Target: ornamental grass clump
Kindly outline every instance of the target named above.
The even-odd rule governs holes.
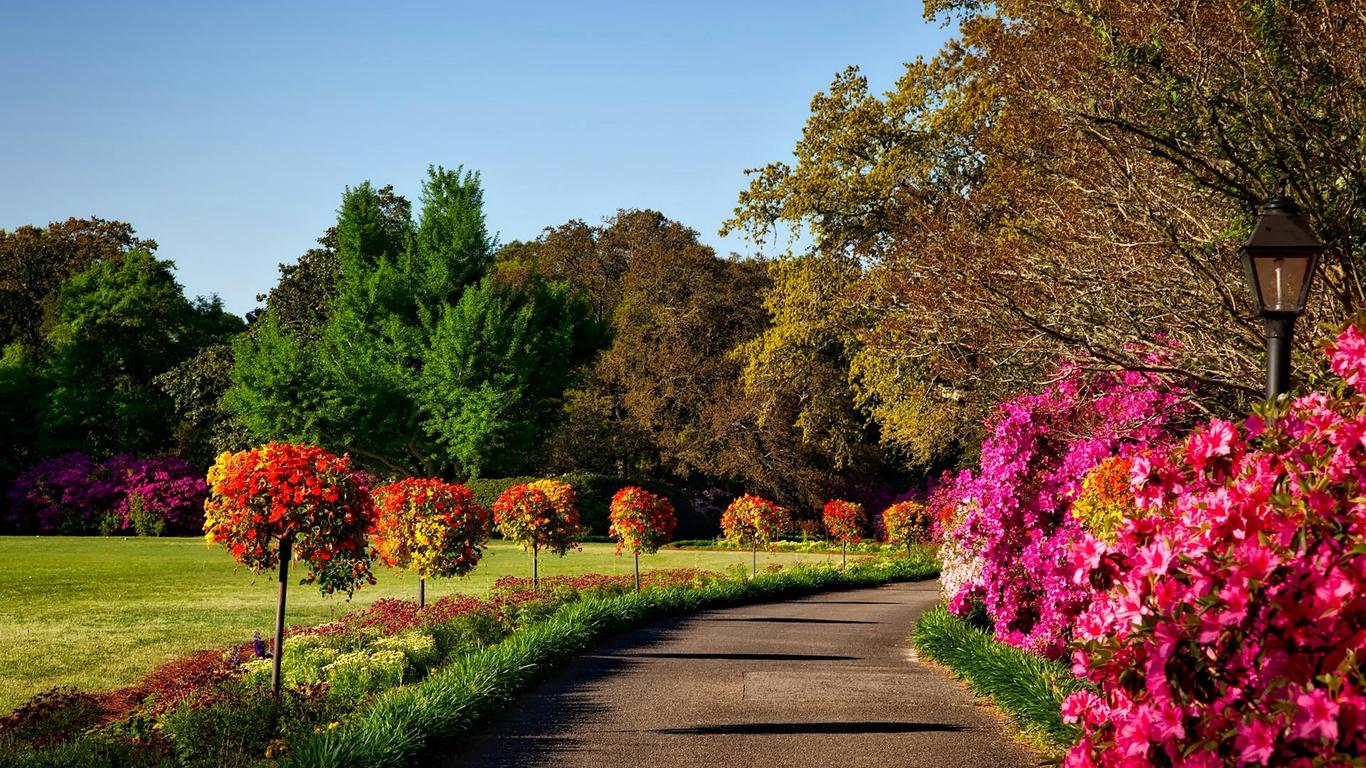
[[[612,498],[609,508],[609,534],[617,540],[616,552],[618,556],[624,548],[632,553],[634,562],[634,580],[636,591],[640,591],[640,577],[639,558],[642,553],[653,554],[672,537],[677,522],[674,508],[666,498],[635,486],[629,486],[619,490]]]
[[[567,483],[551,480],[543,480],[527,484],[514,485],[501,494],[493,505],[494,521],[500,534],[532,553],[533,588],[539,586],[539,552],[544,549],[562,556],[575,546],[582,534],[574,491]]]
[[[757,574],[757,551],[760,546],[767,546],[793,527],[792,514],[786,509],[767,499],[751,494],[744,494],[732,502],[723,513],[721,523],[722,535],[727,541],[750,546],[752,550],[752,576]]]
[[[412,570],[419,575],[419,607],[425,606],[425,584],[427,578],[451,578],[465,575],[476,567],[489,536],[491,521],[489,512],[476,503],[472,492],[463,486],[432,479],[410,478],[376,488],[373,494],[376,515],[374,528],[376,555],[390,568]]]
[[[316,583],[325,595],[340,591],[350,594],[363,583],[375,583],[370,569],[372,554],[367,535],[373,523],[373,506],[367,486],[352,467],[348,457],[334,455],[314,446],[270,443],[258,448],[220,455],[208,474],[210,497],[205,504],[205,539],[225,545],[239,563],[258,573],[279,566],[279,589],[271,690],[278,696],[281,681],[280,668],[289,562],[296,557],[308,567],[302,583]]]
[[[1104,590],[1077,623],[1073,670],[1095,683],[1100,691],[1074,693],[1063,705],[1063,716],[1082,727],[1082,738],[1068,756],[1067,766],[1358,765],[1366,748],[1366,464],[1366,335],[1349,326],[1329,348],[1332,371],[1342,379],[1329,390],[1283,399],[1239,425],[1215,419],[1194,432],[1175,453],[1134,457],[1130,478],[1135,502],[1146,514],[1123,522],[1112,542],[1086,533],[1071,557],[1075,581]]]
[[[842,568],[847,568],[847,550],[849,544],[861,541],[869,523],[862,504],[842,500],[830,500],[823,506],[822,521],[831,539],[841,544]]]

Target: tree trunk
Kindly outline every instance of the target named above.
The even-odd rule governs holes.
[[[634,553],[634,577],[635,591],[639,594],[641,587],[640,578],[639,557],[639,553]]]
[[[847,570],[847,542],[842,541],[842,571]]]
[[[752,578],[757,575],[757,542],[752,545]]]
[[[420,577],[419,582],[419,601],[419,608],[425,607],[425,577]]]
[[[538,591],[539,585],[538,562],[538,546],[533,545],[533,591]]]
[[[272,695],[278,699],[282,686],[281,664],[282,662],[285,622],[286,598],[288,582],[288,569],[292,554],[292,537],[285,537],[279,543],[279,586],[273,655],[273,662],[271,683]]]

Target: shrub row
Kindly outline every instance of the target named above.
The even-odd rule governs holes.
[[[612,496],[624,486],[634,485],[667,498],[674,507],[679,523],[674,535],[686,537],[707,536],[715,533],[716,524],[694,510],[687,495],[679,489],[665,483],[629,481],[613,476],[584,473],[571,473],[555,478],[571,484],[577,496],[582,525],[588,526],[589,534],[584,541],[608,541],[609,511]],[[531,483],[539,479],[535,477],[473,478],[464,484],[474,493],[476,502],[489,509],[502,493],[515,485]]]

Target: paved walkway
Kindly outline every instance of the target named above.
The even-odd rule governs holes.
[[[791,601],[711,611],[665,621],[619,637],[573,663],[517,700],[504,716],[490,722],[482,734],[466,742],[444,764],[450,766],[603,768],[695,766],[762,767],[832,766],[836,768],[910,766],[1005,768],[1035,764],[1028,754],[1007,740],[1000,722],[947,677],[914,662],[907,641],[915,617],[938,600],[935,581],[817,595]]]

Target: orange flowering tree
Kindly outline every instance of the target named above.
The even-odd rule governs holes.
[[[636,589],[640,589],[639,556],[643,553],[650,554],[658,551],[659,547],[671,538],[676,525],[676,514],[672,505],[666,498],[635,486],[629,486],[619,490],[612,498],[609,508],[609,534],[618,540],[616,551],[619,555],[624,548],[632,552],[634,560],[634,573]]]
[[[932,538],[933,515],[925,505],[915,501],[903,501],[890,506],[882,513],[887,543],[905,546],[909,555],[911,545],[931,542]]]
[[[561,481],[542,480],[531,483],[515,485],[507,489],[493,504],[494,521],[500,534],[505,538],[518,543],[525,550],[531,550],[533,557],[533,588],[538,587],[539,579],[538,558],[540,550],[545,549],[562,556],[575,545],[582,532],[577,507],[577,498],[571,486]]]
[[[750,545],[752,549],[752,572],[757,574],[757,550],[761,545],[766,546],[791,529],[793,520],[789,511],[773,502],[753,494],[745,494],[733,501],[722,514],[721,525],[724,538],[728,541]]]
[[[490,532],[490,514],[475,501],[473,493],[463,486],[434,479],[409,478],[377,488],[373,493],[376,514],[374,530],[376,551],[381,561],[391,568],[412,570],[419,575],[419,606],[425,606],[425,582],[427,578],[447,578],[465,575],[477,565]]]
[[[822,520],[831,538],[842,545],[842,567],[847,566],[847,544],[860,542],[867,525],[867,517],[862,504],[837,499],[829,501],[823,507]]]
[[[308,569],[301,583],[317,583],[324,594],[342,591],[349,595],[363,583],[375,583],[371,570],[372,552],[366,536],[373,522],[373,505],[366,483],[357,475],[347,456],[337,456],[316,447],[273,442],[253,449],[220,455],[208,473],[209,497],[205,504],[206,540],[223,544],[240,564],[257,572],[279,567],[279,589],[275,641],[273,688],[278,695],[288,569],[292,558],[302,561]]]

